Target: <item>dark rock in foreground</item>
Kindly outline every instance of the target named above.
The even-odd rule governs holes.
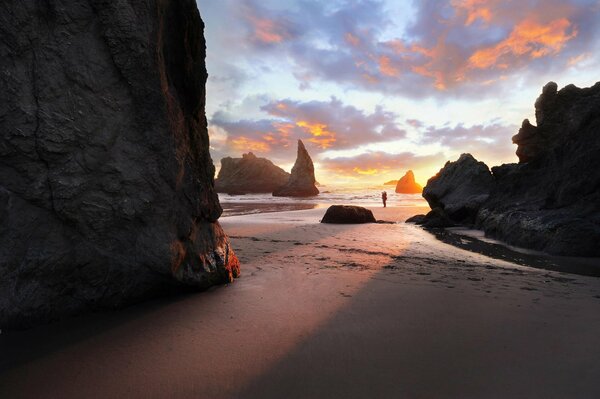
[[[513,140],[518,146],[519,163],[493,167],[491,175],[484,164],[478,165],[470,155],[464,155],[456,162],[447,164],[425,187],[423,195],[432,208],[439,207],[454,222],[472,224],[484,230],[486,234],[513,245],[545,251],[551,254],[596,257],[600,257],[600,82],[590,88],[580,89],[570,84],[558,92],[555,83],[551,82],[544,87],[543,92],[535,103],[537,126],[533,126],[526,120]]]
[[[99,0],[50,2],[29,0],[10,0],[0,7],[0,132],[0,327],[5,328],[26,326],[91,309],[119,306],[163,293],[182,290],[185,286],[200,289],[231,281],[239,272],[239,262],[217,220],[222,212],[213,185],[214,168],[209,153],[207,126],[204,110],[206,73],[203,24],[194,0],[125,0],[113,3]]]
[[[406,220],[406,223],[414,223],[421,226],[428,228],[441,228],[452,227],[456,225],[447,215],[441,208],[433,208],[428,214],[424,215],[416,215]]]
[[[422,188],[415,180],[414,174],[412,170],[408,170],[404,176],[397,182],[395,190],[396,193],[409,194],[418,194],[422,193]]]
[[[405,220],[405,223],[413,223],[419,225],[423,224],[425,220],[426,216],[427,215],[421,214],[417,214]]]
[[[482,162],[478,162],[469,154],[462,154],[456,162],[447,162],[443,169],[436,175],[428,180],[427,184],[423,191],[423,196],[427,201],[432,209],[438,208],[443,209],[450,219],[460,222],[473,223],[481,205],[488,199],[494,180],[487,166]]]
[[[316,182],[313,163],[304,145],[301,140],[298,140],[297,158],[291,172],[288,182],[284,186],[273,192],[273,196],[290,197],[304,197],[315,196],[319,194],[319,190],[315,186]]]
[[[215,190],[219,193],[233,194],[237,195],[251,193],[271,193],[285,185],[291,175],[274,164],[269,160],[265,158],[258,158],[251,152],[247,154],[243,154],[242,158],[236,158],[226,157],[221,160],[221,168],[215,183]]]
[[[376,223],[376,220],[371,210],[357,206],[333,205],[328,208],[321,222],[321,223],[342,224],[353,224],[372,223]]]

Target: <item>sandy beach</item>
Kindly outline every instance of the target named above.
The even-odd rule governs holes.
[[[235,283],[204,292],[157,300],[118,311],[88,315],[21,332],[3,332],[0,336],[0,398],[595,398],[600,397],[600,279],[517,265],[443,243],[422,228],[408,224],[326,225],[318,223],[326,208],[315,209],[223,217],[221,221],[242,264],[242,275]],[[372,208],[377,219],[397,222],[427,210],[413,207]]]

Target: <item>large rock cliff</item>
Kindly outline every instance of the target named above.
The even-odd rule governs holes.
[[[302,141],[298,139],[297,158],[291,172],[290,178],[284,186],[273,192],[273,196],[300,197],[316,196],[320,193],[316,186],[316,181],[314,173],[314,166],[312,160],[305,147]]]
[[[519,164],[508,164],[491,168],[491,176],[484,165],[480,166],[477,180],[471,171],[475,171],[475,159],[459,168],[461,161],[446,164],[436,177],[430,180],[424,190],[424,196],[433,208],[441,209],[454,222],[473,224],[485,230],[486,234],[517,246],[541,250],[554,254],[599,257],[600,251],[600,82],[589,88],[580,89],[570,84],[558,92],[556,83],[550,82],[543,89],[542,93],[535,103],[537,127],[525,120],[518,134],[512,139],[518,145],[517,154],[520,160]]]
[[[217,192],[222,193],[235,194],[260,193],[271,193],[286,184],[291,175],[265,158],[259,158],[250,152],[239,158],[226,157],[221,160],[221,168],[215,183],[215,188]]]
[[[20,327],[99,307],[113,307],[187,286],[198,288],[231,281],[239,272],[239,264],[217,220],[222,211],[213,187],[214,167],[210,158],[206,119],[204,114],[206,73],[203,24],[194,0],[64,0],[60,1],[6,0],[0,6],[0,254],[0,327]]]

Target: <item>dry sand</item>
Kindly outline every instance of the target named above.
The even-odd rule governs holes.
[[[221,219],[243,264],[243,276],[233,284],[206,292],[155,301],[119,311],[85,316],[22,332],[0,334],[0,398],[431,398],[600,398],[600,279],[524,267],[444,244],[419,227],[406,224],[346,225],[319,225],[324,208],[310,210],[229,217]],[[405,208],[376,208],[376,218],[400,221],[425,209]]]

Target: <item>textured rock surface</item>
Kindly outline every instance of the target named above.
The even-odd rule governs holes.
[[[113,307],[186,286],[201,288],[230,281],[239,273],[239,264],[217,220],[222,211],[213,188],[214,169],[210,156],[204,108],[206,75],[203,25],[194,0],[67,0],[59,1],[7,0],[0,5],[0,260],[0,327],[20,327],[99,307]]]
[[[423,189],[415,180],[414,174],[412,170],[408,170],[404,176],[400,179],[398,181],[396,185],[395,192],[405,194],[418,194],[422,193]]]
[[[479,162],[469,154],[462,154],[456,162],[447,162],[438,174],[428,180],[427,184],[423,191],[423,196],[428,202],[431,208],[440,208],[447,214],[449,218],[458,222],[473,222],[480,207],[488,198],[494,181],[489,169],[483,162]]]
[[[357,206],[333,205],[328,208],[321,222],[321,223],[342,224],[353,224],[372,223],[376,223],[376,220],[371,210]]]
[[[221,160],[221,168],[215,183],[215,188],[217,192],[222,193],[235,194],[258,193],[271,193],[285,185],[289,179],[290,174],[274,164],[269,160],[265,158],[258,158],[251,152],[247,154],[243,154],[242,158],[236,158],[226,157]]]
[[[554,254],[584,256],[600,256],[600,82],[589,88],[579,88],[569,85],[558,91],[556,83],[550,82],[544,88],[542,93],[535,103],[537,126],[529,126],[525,135],[522,130],[512,139],[518,146],[519,164],[505,165],[492,168],[496,183],[488,201],[483,205],[478,215],[477,223],[491,236],[499,238],[511,244],[546,251]]]
[[[291,172],[288,182],[281,188],[273,192],[273,196],[301,197],[305,197],[318,195],[319,191],[316,187],[316,182],[313,163],[304,145],[301,140],[298,140],[297,158]]]
[[[600,82],[590,88],[579,89],[570,84],[558,92],[555,83],[551,82],[545,86],[541,95],[535,103],[537,127],[525,120],[519,132],[513,139],[518,146],[519,163],[493,167],[491,176],[483,164],[478,167],[470,155],[462,155],[463,162],[447,163],[437,176],[430,180],[422,193],[432,208],[439,207],[453,221],[461,223],[472,223],[485,230],[486,234],[517,246],[545,251],[551,254],[600,257]]]

